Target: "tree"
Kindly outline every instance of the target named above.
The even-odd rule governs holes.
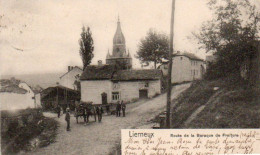
[[[199,44],[201,45],[200,48],[204,48],[207,52],[212,52],[216,57],[216,63],[210,66],[214,68],[210,70],[218,74],[217,76],[220,77],[226,76],[230,73],[239,73],[242,62],[251,57],[255,55],[257,51],[255,44],[258,40],[259,36],[259,20],[260,14],[256,11],[256,7],[247,0],[210,0],[208,4],[209,8],[213,11],[213,16],[212,20],[208,21],[202,25],[199,33],[193,33]]]
[[[148,32],[146,37],[140,41],[136,57],[137,58],[143,63],[150,64],[148,63],[152,62],[154,63],[154,67],[156,70],[157,64],[162,64],[163,58],[166,59],[167,59],[169,48],[169,41],[168,37],[164,34],[159,33],[154,30],[150,29]]]
[[[82,28],[81,37],[79,41],[80,48],[79,52],[83,63],[83,70],[84,70],[86,66],[90,64],[92,59],[94,57],[93,50],[94,52],[94,48],[93,44],[94,44],[92,37],[92,34],[89,27],[87,27],[87,31],[84,26]]]

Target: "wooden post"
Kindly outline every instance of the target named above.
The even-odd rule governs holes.
[[[57,88],[57,103],[56,107],[59,103],[58,97],[59,99],[58,94],[58,85]]]
[[[175,0],[172,0],[172,11],[171,16],[170,33],[170,43],[169,48],[170,46],[169,52],[168,59],[169,57],[168,70],[168,79],[167,96],[167,105],[166,122],[166,128],[170,128],[170,118],[171,114],[170,116],[171,106],[171,91],[172,87],[171,82],[172,64],[173,45],[174,29],[174,18],[175,4]]]

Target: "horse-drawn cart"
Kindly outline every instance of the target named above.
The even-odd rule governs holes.
[[[77,123],[78,123],[78,119],[79,117],[83,117],[84,119],[84,123],[88,123],[89,121],[89,116],[94,116],[94,118],[96,123],[96,110],[95,105],[94,107],[92,103],[94,102],[78,102],[80,103],[76,103],[75,106],[76,106],[75,109],[75,115]]]

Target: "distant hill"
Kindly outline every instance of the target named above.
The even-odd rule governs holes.
[[[11,77],[15,77],[15,78],[25,82],[31,86],[35,86],[39,85],[40,87],[45,88],[55,85],[57,84],[55,83],[59,81],[59,77],[65,73],[47,73],[45,74],[35,74],[19,75],[1,75],[1,79],[10,79]]]

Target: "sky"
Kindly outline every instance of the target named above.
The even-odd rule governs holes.
[[[78,41],[80,38],[81,29],[83,25],[90,27],[94,42],[94,57],[91,64],[97,64],[97,60],[102,60],[105,64],[105,58],[108,51],[112,52],[112,41],[116,28],[118,15],[121,22],[121,27],[126,40],[126,46],[133,58],[133,68],[140,68],[140,61],[134,58],[141,38],[144,38],[148,30],[152,28],[169,35],[170,26],[171,0],[79,0],[75,1],[71,0],[65,0],[61,1],[55,0],[7,0],[9,1],[0,0],[0,23],[3,27],[0,30],[0,74],[5,75],[28,74],[63,72],[67,71],[67,66],[82,66],[82,62],[79,53],[79,46]],[[174,31],[174,50],[186,51],[193,53],[202,58],[206,58],[204,51],[199,50],[196,42],[188,39],[192,32],[198,30],[202,22],[211,18],[211,13],[207,7],[205,0],[176,0],[175,20]]]

